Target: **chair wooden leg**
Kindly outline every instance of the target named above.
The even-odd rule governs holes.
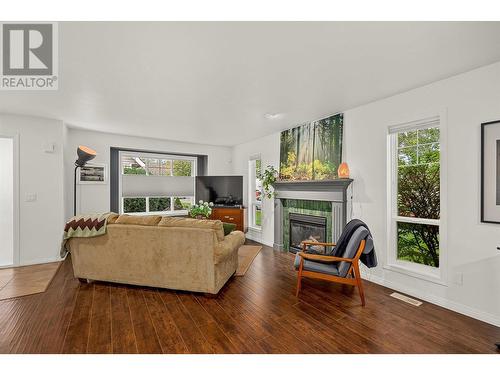
[[[301,278],[300,274],[298,274],[297,281],[296,293],[296,297],[298,297],[300,291],[301,285]]]
[[[365,306],[365,300],[361,277],[358,264],[354,266],[354,271],[357,285],[359,292],[362,304],[362,306]]]
[[[297,296],[298,298],[299,293],[301,289],[301,282],[303,262],[301,259],[301,261],[298,272],[297,277],[296,298]]]

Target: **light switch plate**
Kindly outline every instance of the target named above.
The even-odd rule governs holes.
[[[35,202],[37,199],[37,194],[35,193],[29,193],[27,194],[26,195],[26,202]]]
[[[55,149],[55,143],[46,143],[44,146],[44,152],[49,153],[54,153]]]

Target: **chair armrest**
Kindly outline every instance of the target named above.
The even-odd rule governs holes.
[[[336,246],[336,244],[334,243],[315,242],[311,241],[302,241],[301,244],[304,245],[311,245],[328,246]]]
[[[310,254],[302,252],[299,252],[298,255],[303,258],[309,260],[316,260],[324,262],[337,262],[344,261],[353,263],[354,259],[345,258],[330,256],[318,255],[314,254]]]
[[[307,250],[307,245],[316,246],[324,246],[326,250],[327,245],[328,246],[333,246],[333,247],[337,244],[333,243],[318,242],[310,241],[303,241],[301,242],[302,248],[302,252],[304,252],[304,254]]]

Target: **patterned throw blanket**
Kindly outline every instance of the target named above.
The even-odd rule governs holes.
[[[117,214],[109,212],[108,213],[87,215],[81,215],[72,217],[66,224],[64,230],[63,238],[61,246],[60,257],[65,257],[69,250],[66,247],[67,241],[71,238],[87,238],[100,236],[106,234],[107,230],[107,223],[109,218]]]

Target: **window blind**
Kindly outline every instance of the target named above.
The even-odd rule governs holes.
[[[410,122],[397,125],[389,127],[389,134],[391,134],[408,131],[427,128],[438,127],[440,123],[440,119],[439,116],[435,116],[428,118],[424,119]]]
[[[175,197],[194,196],[194,177],[188,176],[157,176],[135,175],[122,175],[122,184],[121,188],[123,197],[167,197],[171,196]]]

